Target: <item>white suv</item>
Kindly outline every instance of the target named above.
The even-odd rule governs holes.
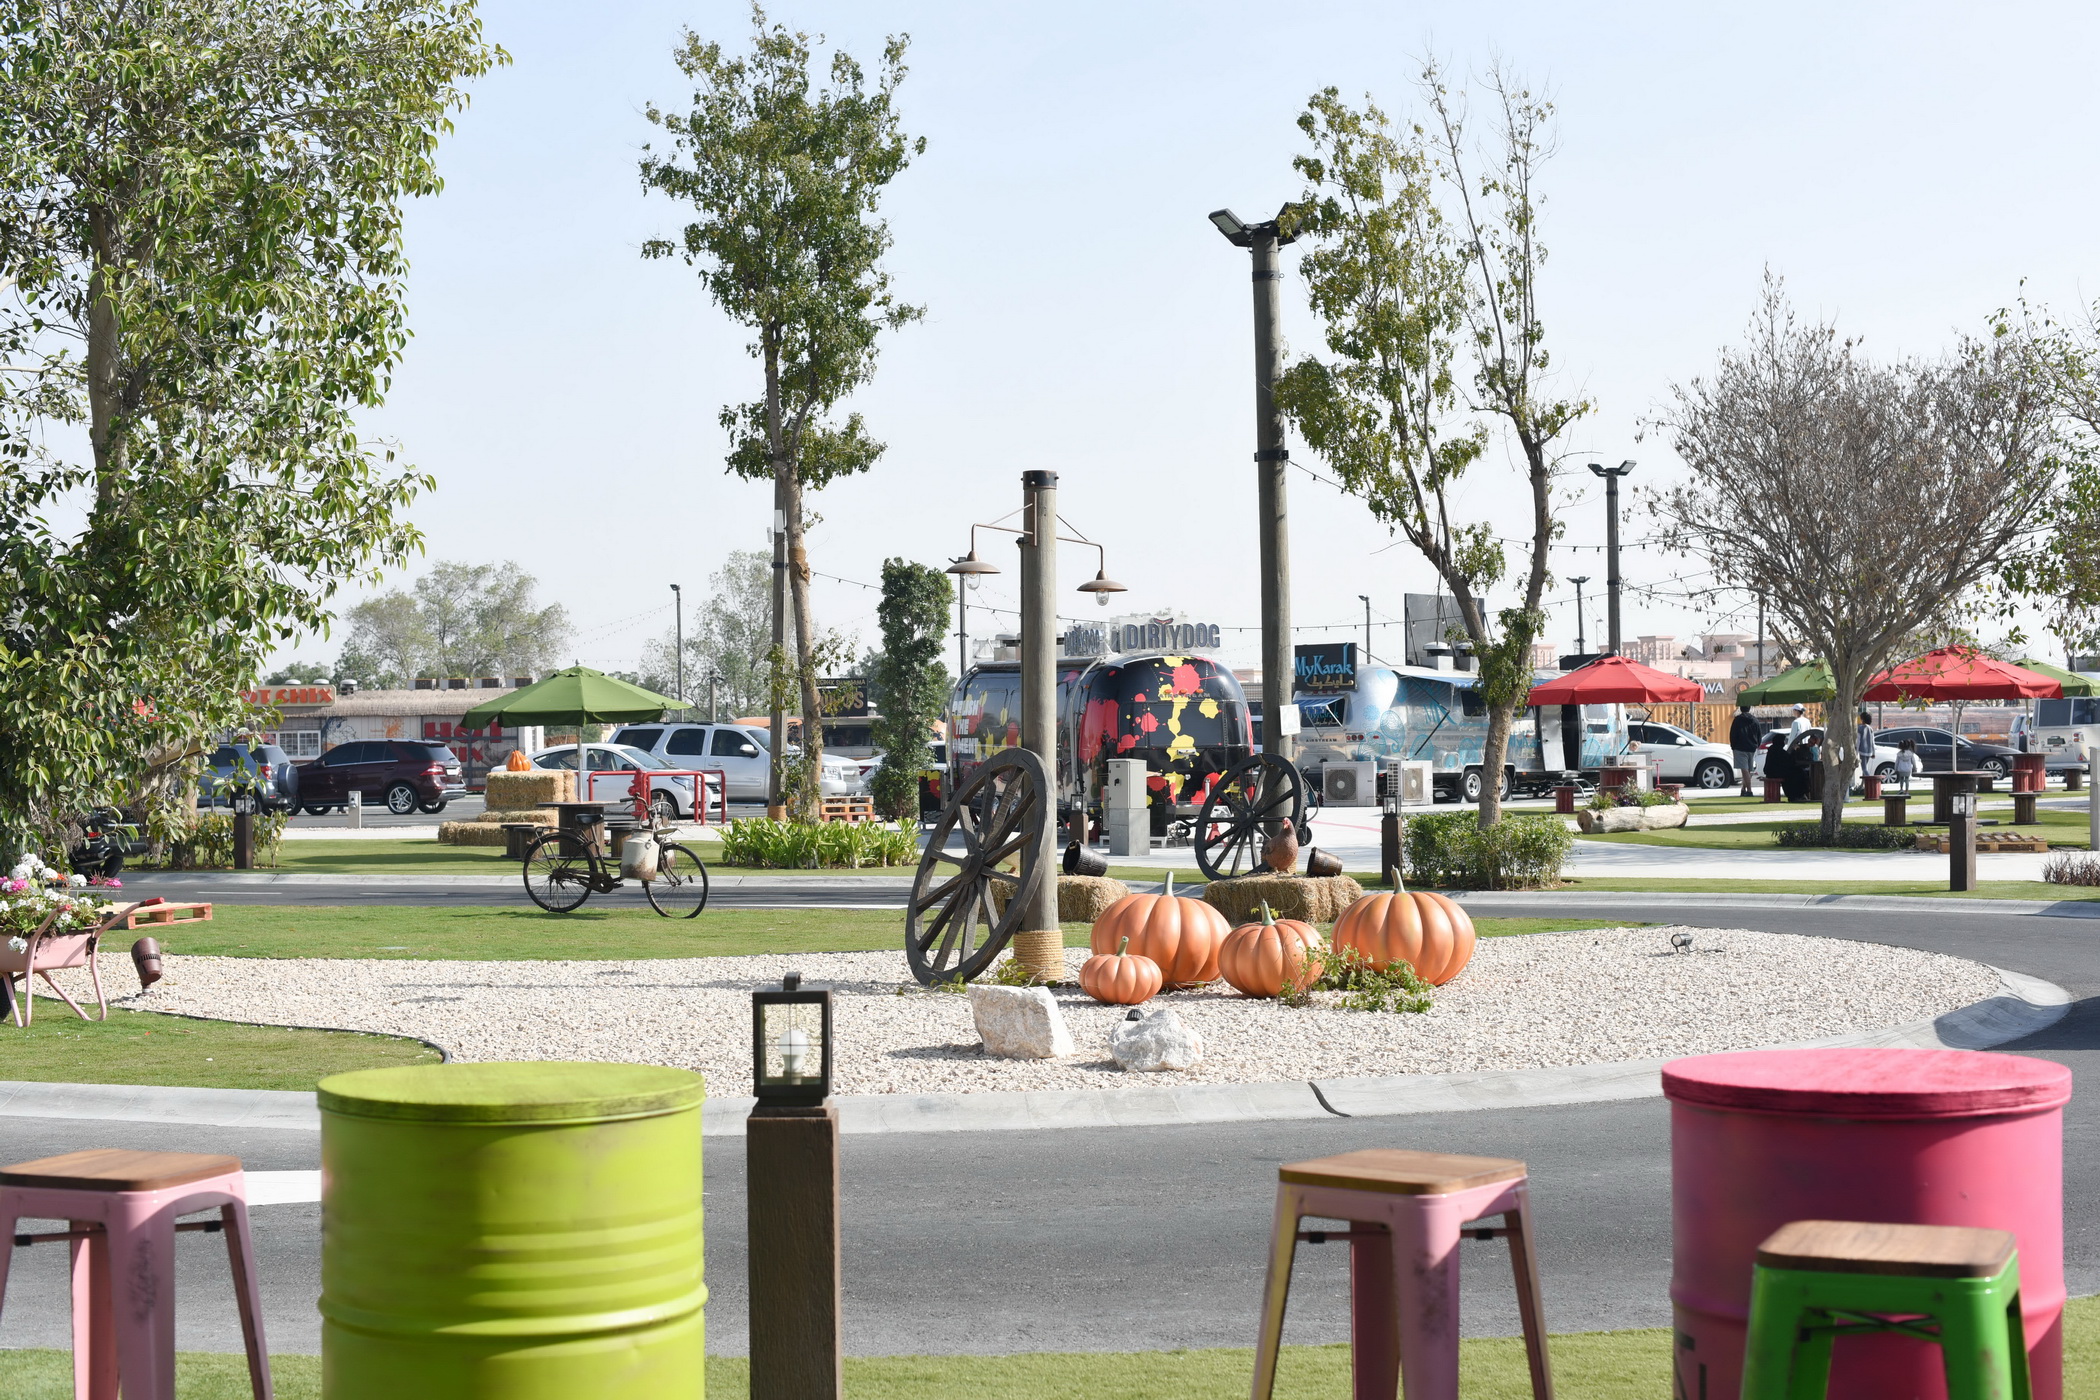
[[[631,745],[668,762],[674,769],[722,770],[729,798],[734,801],[765,801],[769,777],[768,730],[731,724],[654,723],[622,726],[611,735],[609,743]],[[826,796],[857,795],[867,790],[857,763],[826,752],[822,761],[821,793]],[[792,757],[800,748],[790,747]]]

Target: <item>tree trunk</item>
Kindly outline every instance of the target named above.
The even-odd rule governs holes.
[[[124,465],[124,439],[117,429],[121,392],[120,322],[107,288],[108,246],[114,241],[106,213],[92,218],[90,255],[96,264],[89,281],[88,331],[84,353],[88,395],[90,444],[95,458],[97,507],[108,507],[112,502]]]
[[[1859,707],[1858,692],[1863,688],[1853,668],[1841,669],[1832,664],[1834,695],[1826,708],[1824,719],[1825,742],[1823,748],[1824,785],[1819,826],[1821,838],[1826,842],[1834,841],[1843,821],[1843,811],[1854,774],[1868,772],[1871,755],[1857,754],[1856,718]]]
[[[788,605],[785,545],[777,535],[773,540],[770,587],[772,644],[767,663],[767,700],[769,720],[768,817],[777,821],[785,816],[785,709],[782,702],[783,680],[782,674]],[[767,445],[774,476],[774,507],[776,520],[785,516],[792,468],[782,435],[778,328],[768,327],[764,334],[765,405]]]
[[[1501,817],[1501,779],[1506,763],[1509,739],[1513,723],[1514,711],[1505,705],[1490,708],[1488,732],[1483,751],[1482,766],[1483,789],[1479,806],[1478,823],[1482,830],[1495,825]]]
[[[818,813],[821,793],[821,760],[823,751],[822,708],[818,687],[815,629],[810,596],[810,574],[803,527],[801,482],[792,475],[788,481],[789,503],[787,510],[790,567],[789,576],[797,650],[797,673],[802,713],[802,776],[799,803],[812,818]]]

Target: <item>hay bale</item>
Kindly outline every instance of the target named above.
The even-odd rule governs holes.
[[[477,823],[500,825],[510,823],[529,823],[551,828],[558,823],[557,814],[551,810],[531,809],[512,811],[487,811],[468,820]]]
[[[501,826],[477,822],[449,821],[440,824],[436,840],[441,844],[460,846],[484,846],[501,847],[506,844],[505,833]]]
[[[1204,887],[1202,897],[1236,925],[1258,920],[1261,903],[1266,901],[1276,917],[1296,919],[1317,924],[1330,924],[1363,893],[1361,885],[1351,876],[1306,877],[1272,874],[1243,876],[1235,879],[1214,881]]]
[[[1060,874],[1056,877],[1058,897],[1058,915],[1060,922],[1081,922],[1091,924],[1111,904],[1130,893],[1129,887],[1122,881],[1106,877],[1071,876]],[[1007,900],[1007,890],[1003,884],[994,884],[992,894],[996,912],[1003,915]]]
[[[498,769],[487,774],[486,798],[489,809],[506,812],[533,809],[540,803],[575,801],[575,774],[566,770],[533,769],[520,772]]]

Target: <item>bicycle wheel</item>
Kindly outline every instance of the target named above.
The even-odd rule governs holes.
[[[695,917],[704,909],[709,893],[709,880],[704,864],[696,853],[685,845],[665,842],[658,846],[658,878],[642,884],[647,898],[659,914],[668,917]]]
[[[523,863],[523,875],[526,891],[536,904],[549,912],[567,913],[580,906],[590,895],[590,863],[587,856],[577,849],[575,841],[559,832],[551,832],[536,839],[527,850]]]

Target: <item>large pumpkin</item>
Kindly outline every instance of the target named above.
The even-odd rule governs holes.
[[[1352,903],[1336,923],[1332,941],[1337,950],[1355,949],[1380,971],[1396,961],[1407,962],[1425,982],[1440,986],[1455,978],[1470,960],[1476,938],[1469,916],[1457,903],[1439,893],[1402,891],[1369,895]]]
[[[1225,980],[1246,996],[1273,997],[1280,996],[1287,984],[1303,985],[1319,974],[1322,964],[1320,935],[1311,924],[1298,920],[1276,920],[1265,901],[1261,907],[1261,921],[1234,928],[1221,945],[1218,964]]]
[[[1174,895],[1170,875],[1163,894],[1129,894],[1109,906],[1092,925],[1090,945],[1095,954],[1110,953],[1127,938],[1130,952],[1151,959],[1160,969],[1166,986],[1192,986],[1217,980],[1219,949],[1230,928],[1222,913],[1200,898]]]
[[[1098,1001],[1112,1004],[1133,1005],[1147,1001],[1162,989],[1162,974],[1157,964],[1150,958],[1127,952],[1128,941],[1126,937],[1116,953],[1097,953],[1083,962],[1079,975],[1080,986],[1086,994]]]

